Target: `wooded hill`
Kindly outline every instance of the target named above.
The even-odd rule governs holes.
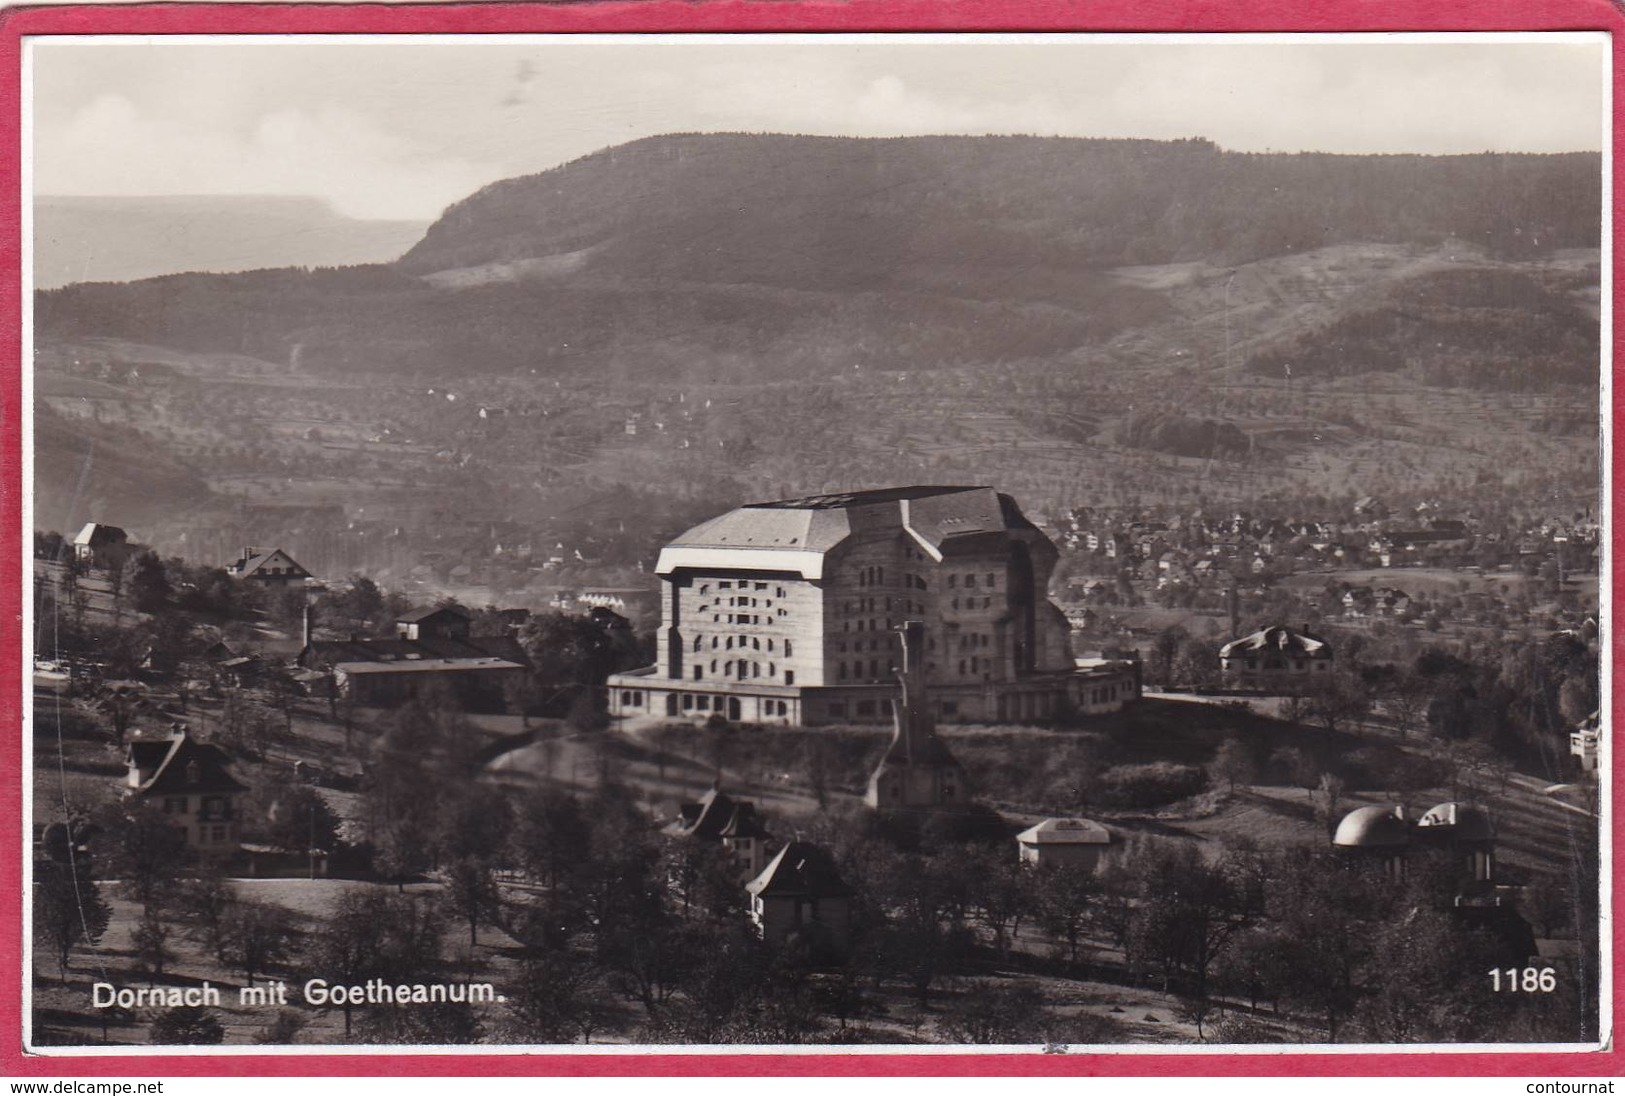
[[[868,366],[923,369],[940,363],[1057,356],[1174,318],[1164,293],[1109,275],[1113,268],[1187,262],[1224,266],[1352,242],[1433,246],[1453,239],[1497,265],[1599,244],[1600,166],[1597,155],[1350,156],[1229,153],[1201,140],[1166,142],[1015,137],[821,138],[767,135],[677,135],[634,141],[540,174],[493,184],[452,207],[399,262],[388,266],[176,276],[123,285],[80,285],[41,294],[36,325],[43,339],[107,336],[194,351],[247,354],[313,371],[605,373],[619,377],[741,381]],[[1493,333],[1529,330],[1522,320],[1561,296],[1513,292],[1494,308]],[[1538,326],[1540,344],[1589,368],[1587,343],[1558,315],[1558,345]],[[1323,339],[1341,357],[1353,342],[1387,339],[1353,323]],[[1496,367],[1494,383],[1513,383],[1517,375]],[[1450,367],[1449,383],[1474,382]]]

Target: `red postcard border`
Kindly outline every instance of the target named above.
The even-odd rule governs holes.
[[[19,7],[0,12],[0,135],[9,154],[0,154],[0,535],[0,559],[22,565],[25,535],[22,527],[21,40],[29,35],[196,34],[403,34],[799,32],[1202,32],[1601,31],[1613,34],[1613,163],[1625,144],[1625,68],[1618,36],[1625,27],[1625,10],[1605,0],[1527,0],[1487,5],[1478,0],[1323,0],[1289,5],[1275,0],[1013,0],[1001,4],[907,0],[753,2],[749,0],[649,0],[605,3],[343,4],[155,4]],[[0,1070],[12,1076],[364,1076],[382,1074],[428,1076],[1241,1076],[1620,1076],[1625,1060],[1616,1045],[1599,1052],[1043,1054],[694,1054],[398,1053],[384,1057],[350,1054],[78,1054],[68,1057],[25,1054],[22,1044],[23,963],[22,676],[13,664],[0,684],[0,727],[20,729],[0,736],[0,846],[20,854],[0,884]],[[0,651],[21,652],[21,581],[0,581]],[[1621,189],[1618,176],[1609,198],[1614,214],[1614,279],[1622,273]],[[1611,790],[1614,848],[1624,833],[1618,780]],[[1625,934],[1613,919],[1613,955],[1625,952]],[[1609,531],[1612,559],[1625,545],[1618,527]],[[1616,977],[1612,1013],[1619,1016],[1625,995]],[[1618,422],[1625,394],[1615,388],[1611,421]],[[1625,700],[1616,691],[1610,715],[1625,716]],[[1625,892],[1616,864],[1613,909]],[[1616,599],[1625,591],[1616,574],[1610,587]]]

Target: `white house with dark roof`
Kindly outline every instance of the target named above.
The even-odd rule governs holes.
[[[1333,652],[1329,643],[1305,630],[1298,631],[1277,625],[1268,627],[1224,644],[1219,651],[1221,668],[1227,680],[1233,683],[1258,688],[1286,687],[1293,688],[1330,673],[1333,665]]]
[[[250,547],[244,549],[243,555],[226,569],[228,574],[240,579],[257,582],[270,586],[285,586],[304,583],[314,576],[281,548],[266,549]]]
[[[249,789],[229,772],[229,758],[218,746],[197,742],[183,729],[163,739],[136,739],[127,746],[127,793],[147,799],[157,805],[169,822],[184,832],[189,847],[211,853],[229,853],[238,849],[240,834],[239,800]]]
[[[72,543],[75,558],[81,563],[103,569],[121,568],[136,546],[130,544],[125,530],[116,526],[88,521],[74,538]]]
[[[1016,722],[1047,719],[1067,709],[1078,690],[1067,620],[1045,594],[1058,554],[1050,540],[1023,515],[1015,500],[987,486],[920,486],[823,495],[739,507],[688,530],[661,550],[655,570],[662,583],[657,664],[608,679],[611,714],[703,721],[719,714],[726,720],[800,725],[890,721],[901,651],[897,625],[912,619],[924,624],[924,667],[936,719]]]

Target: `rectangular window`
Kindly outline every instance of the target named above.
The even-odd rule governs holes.
[[[702,695],[697,698],[696,703],[697,708],[702,711],[709,710],[710,704],[709,705],[710,697],[706,695]]]
[[[872,700],[859,700],[856,705],[856,714],[861,716],[868,715],[873,715],[875,712],[875,702]]]
[[[732,588],[732,581],[720,581],[718,584],[719,589],[727,590]]]
[[[764,591],[768,588],[766,582],[756,582],[753,588],[758,591]]]
[[[793,670],[785,670],[785,685],[790,686],[795,684],[795,675]],[[784,706],[781,701],[780,709],[781,708],[780,714],[785,714],[784,710]]]

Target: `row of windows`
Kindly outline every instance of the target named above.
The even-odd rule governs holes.
[[[963,600],[963,609],[972,610],[979,608],[987,609],[992,607],[992,598],[983,596],[978,607],[978,598],[968,597]],[[951,600],[951,605],[954,610],[961,609],[961,599],[956,597]]]
[[[977,585],[977,576],[973,573],[966,573],[963,579],[963,586],[967,589],[974,589]],[[986,573],[984,582],[986,587],[990,589],[996,588],[996,573]],[[950,573],[947,577],[947,585],[949,589],[955,589],[959,575]]]
[[[641,707],[643,704],[643,695],[641,690],[623,690],[621,697],[623,707]]]
[[[741,680],[753,677],[763,677],[760,662],[748,662],[744,660],[730,660],[723,664],[722,676],[727,677],[737,676]],[[692,667],[692,680],[705,680],[706,667],[696,662]],[[794,670],[785,670],[783,676],[783,685],[794,685],[795,680]],[[709,673],[718,674],[718,661],[714,659],[709,662]],[[769,663],[767,677],[773,677],[777,675],[776,663]]]
[[[744,580],[740,580],[737,585],[737,589],[764,592],[769,589],[769,584],[765,582],[751,582]],[[731,590],[735,588],[733,580],[722,580],[717,583],[718,590]],[[775,596],[782,599],[787,595],[783,586],[775,587]],[[710,584],[701,584],[700,593],[704,595],[710,593]]]
[[[727,624],[768,624],[772,622],[773,616],[768,614],[741,613],[730,613],[725,614]],[[713,613],[712,618],[712,623],[722,623],[724,614]],[[776,616],[782,618],[788,615],[786,609],[780,608],[775,611]]]
[[[869,640],[867,648],[862,640],[854,641],[851,645],[851,649],[855,652],[861,652],[865,650],[876,651],[883,649],[890,649],[897,641],[896,636],[888,636],[883,638]],[[836,643],[836,652],[843,654],[848,652],[848,645],[845,641]]]
[[[895,673],[896,669],[888,660],[870,659],[867,663],[869,679],[879,679],[883,673],[889,674]],[[851,678],[858,679],[864,677],[865,664],[863,660],[856,660],[851,665]],[[840,660],[837,664],[837,679],[843,681],[848,680],[848,663]]]
[[[742,649],[764,650],[763,638],[741,635],[737,637],[737,646]],[[710,638],[710,649],[715,650],[719,649],[719,640],[726,639],[721,644],[721,649],[732,650],[736,645],[736,640],[734,636],[719,637],[713,634]],[[704,645],[704,636],[696,635],[692,644],[692,652],[700,652]],[[783,652],[786,657],[793,655],[793,641],[786,638],[783,642]],[[775,652],[775,639],[769,636],[765,641],[765,650],[770,653]]]
[[[711,711],[724,712],[727,706],[725,697],[717,695],[714,699],[709,695],[698,695],[685,693],[681,695],[680,707],[684,712],[699,711]],[[769,699],[761,701],[763,714],[783,716],[788,715],[788,705],[786,701]],[[679,702],[677,694],[669,694],[667,698],[668,714],[674,714]],[[749,849],[748,839],[741,847]]]
[[[892,701],[888,699],[875,700],[871,699],[857,700],[854,706],[854,714],[861,716],[872,716],[878,714],[890,714],[892,710]],[[848,714],[846,701],[832,700],[827,703],[827,714],[832,717],[844,717]]]

